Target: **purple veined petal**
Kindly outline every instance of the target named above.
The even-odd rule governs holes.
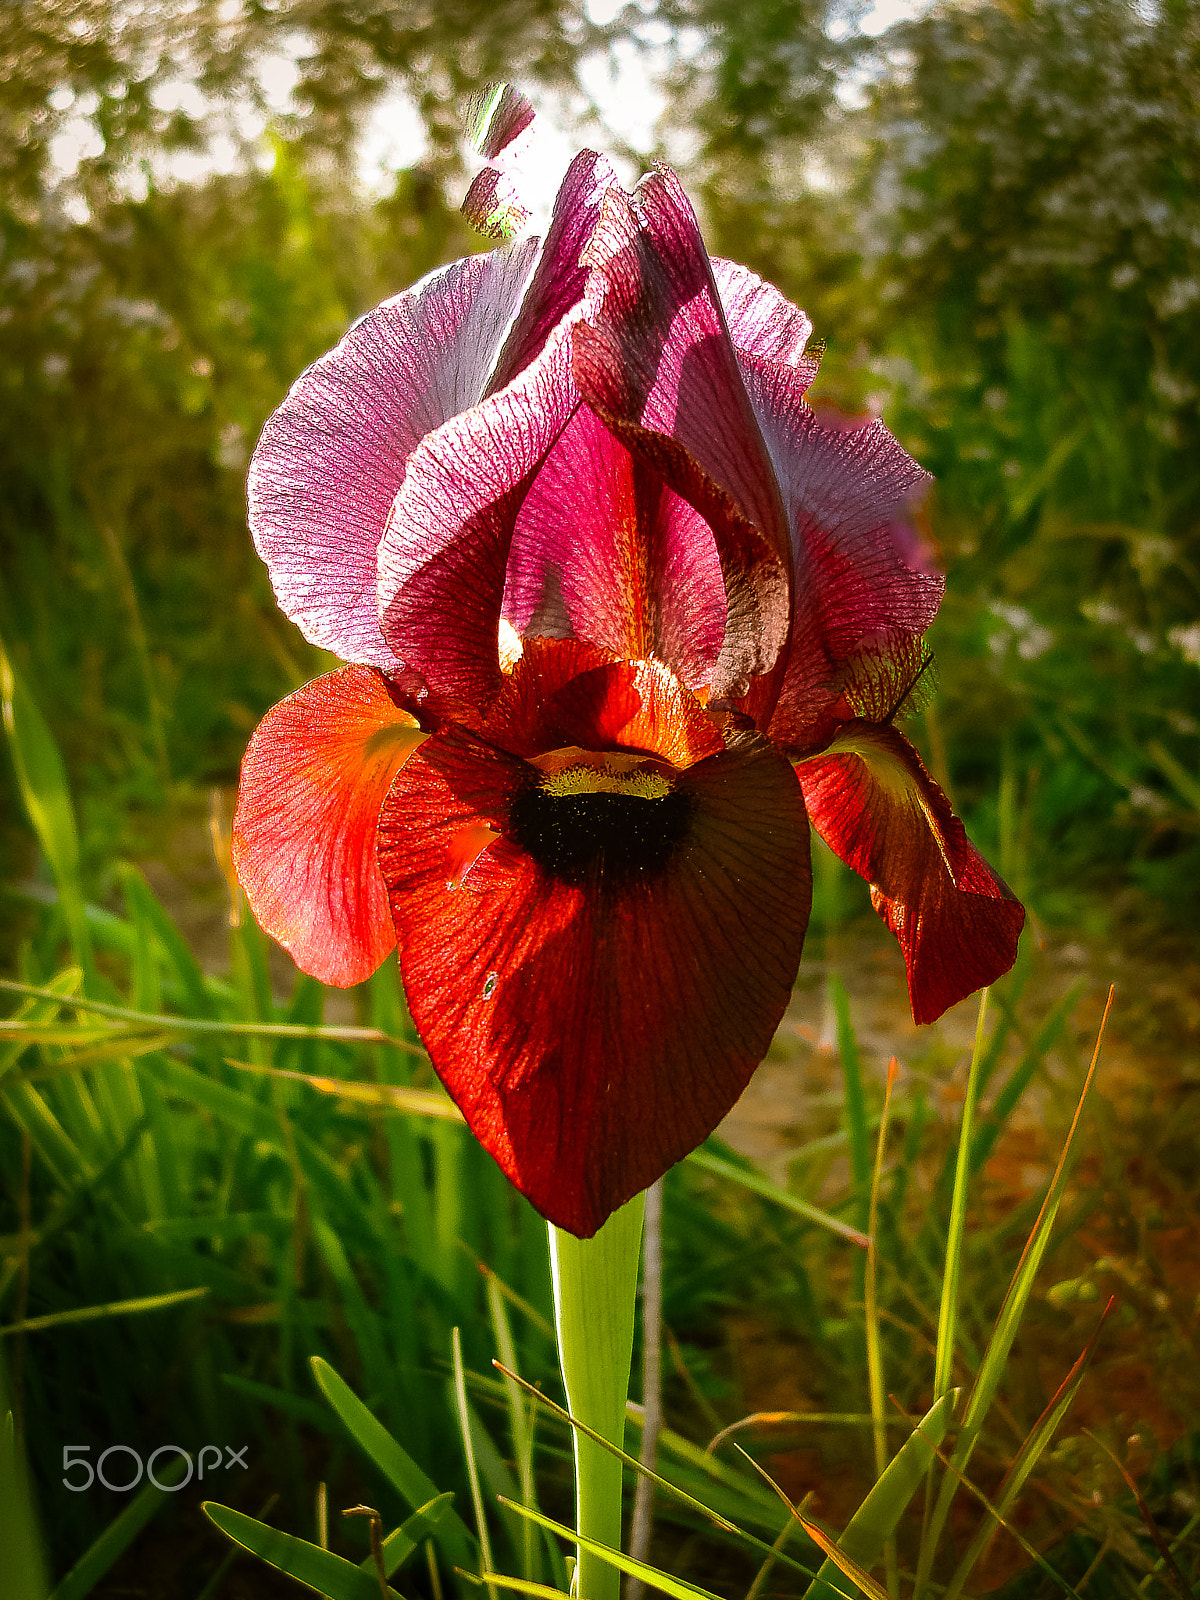
[[[624,659],[659,659],[691,690],[709,685],[725,632],[725,592],[713,532],[697,511],[669,487],[655,468],[624,448],[593,411],[580,406],[535,477],[518,516],[507,574],[504,615],[521,635],[582,638]]]
[[[772,362],[748,359],[742,368],[787,508],[795,567],[794,614],[791,651],[771,735],[799,749],[845,686],[846,674],[864,652],[879,658],[919,637],[933,621],[944,591],[944,578],[930,567],[912,513],[932,481],[879,420],[852,424],[819,416],[803,401],[804,373]]]
[[[512,325],[489,382],[488,392],[493,392],[511,381],[544,347],[551,332],[583,297],[590,269],[585,262],[586,251],[599,220],[605,194],[618,182],[607,158],[585,149],[573,159],[560,186],[547,232],[524,301]]]
[[[747,355],[783,364],[805,374],[807,387],[816,373],[820,358],[805,354],[813,324],[806,313],[794,305],[777,289],[746,267],[723,258],[711,258],[711,265],[714,279],[734,347],[740,357]]]
[[[784,512],[764,443],[747,394],[695,216],[675,176],[663,168],[643,179],[634,197],[611,188],[587,256],[594,269],[588,285],[585,314],[574,333],[573,367],[580,394],[630,450],[651,462],[677,491],[701,512],[715,532],[727,591],[727,634],[712,686],[714,695],[743,694],[751,677],[773,668],[787,638],[790,608],[790,556]]]
[[[485,709],[501,686],[498,638],[507,564],[517,516],[532,481],[579,404],[570,373],[570,319],[565,319],[540,355],[511,384],[428,435],[411,455],[404,481],[396,497],[378,553],[378,598],[381,627],[393,657],[423,676],[430,689]]]
[[[480,400],[529,284],[538,252],[537,239],[455,262],[369,313],[351,328],[339,345],[302,374],[264,428],[248,474],[249,520],[256,547],[266,562],[280,606],[310,640],[352,662],[392,669],[395,660],[380,631],[376,593],[376,552],[411,452],[425,435]]]

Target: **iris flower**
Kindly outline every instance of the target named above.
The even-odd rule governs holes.
[[[347,662],[279,703],[256,730],[244,761],[233,842],[237,869],[255,916],[308,973],[337,986],[361,982],[397,947],[411,1014],[438,1074],[478,1138],[539,1212],[582,1238],[708,1135],[741,1094],[781,1020],[798,968],[811,901],[810,826],[860,875],[904,953],[915,1020],[926,1022],[1012,965],[1024,911],[984,862],[895,721],[927,664],[922,639],[943,595],[913,514],[927,477],[878,421],[830,422],[804,399],[816,371],[807,316],[747,268],[709,257],[677,177],[660,167],[627,195],[602,157],[583,151],[568,169],[546,235],[460,260],[375,309],[298,380],[263,432],[249,475],[250,526],[283,610],[310,639]]]

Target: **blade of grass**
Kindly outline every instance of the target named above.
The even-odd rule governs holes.
[[[111,1317],[150,1312],[206,1296],[210,1291],[206,1286],[85,1307],[76,1307],[0,1327],[0,1338]]]
[[[811,1569],[778,1551],[661,1474],[649,1471],[636,1459],[569,1414],[566,1410],[550,1400],[526,1381],[514,1373],[509,1375],[542,1407],[607,1450],[635,1472],[644,1474],[668,1495],[699,1513],[723,1531],[737,1537],[764,1555],[770,1555],[810,1579],[814,1576]],[[665,1448],[686,1447],[688,1443],[664,1428],[659,1441]],[[689,1446],[701,1464],[708,1465],[708,1461],[699,1447]],[[720,1475],[740,1488],[741,1481],[737,1474]]]
[[[835,974],[829,978],[829,993],[835,1011],[838,1052],[843,1074],[845,1117],[849,1137],[851,1173],[856,1198],[859,1226],[865,1230],[867,1223],[868,1190],[872,1165],[872,1156],[860,1057],[849,1011],[849,997],[841,979]]]
[[[183,1457],[174,1457],[158,1475],[165,1488],[148,1483],[98,1537],[60,1581],[48,1600],[84,1600],[107,1573],[169,1497],[172,1485],[184,1475],[185,1463]]]
[[[581,1545],[605,1562],[630,1576],[641,1578],[644,1583],[669,1595],[674,1600],[719,1600],[709,1591],[681,1580],[586,1537],[581,1537],[575,1532],[534,1510],[509,1501],[512,1510],[572,1543]]]
[[[0,715],[9,743],[20,797],[59,890],[60,903],[75,957],[84,974],[85,987],[93,988],[96,980],[94,949],[84,908],[77,825],[65,767],[57,745],[36,704],[13,669],[4,645],[0,640]]]
[[[877,1481],[883,1479],[888,1463],[887,1427],[884,1372],[877,1299],[878,1235],[878,1203],[893,1089],[898,1075],[898,1062],[894,1054],[889,1062],[884,1101],[872,1173],[868,1219],[869,1241],[866,1268],[864,1302],[870,1400],[873,1422],[873,1438]],[[889,1538],[885,1543],[885,1565],[888,1591],[893,1600],[899,1600],[899,1578],[894,1541]]]
[[[436,1529],[444,1514],[450,1509],[454,1496],[447,1491],[416,1511],[401,1525],[383,1539],[382,1552],[385,1576],[390,1577],[404,1565]],[[360,1570],[366,1573],[374,1570],[374,1564],[370,1557],[360,1563]]]
[[[989,990],[984,988],[980,995],[974,1043],[960,1126],[953,1195],[951,1204],[938,1326],[933,1387],[934,1397],[939,1397],[950,1389],[952,1383],[962,1265],[962,1251],[966,1221],[974,1118],[985,1039],[984,1031]]]
[[[530,1414],[518,1383],[505,1373],[503,1378],[508,1406],[510,1432],[523,1505],[530,1506],[537,1504],[533,1472],[533,1433]],[[490,1318],[497,1351],[504,1368],[517,1372],[517,1358],[504,1299],[496,1275],[484,1269],[484,1282]],[[524,1579],[534,1582],[540,1581],[539,1551],[532,1524],[524,1521],[522,1557]]]
[[[507,1576],[489,1571],[479,1575],[460,1570],[460,1576],[475,1585],[509,1589],[535,1597],[535,1600],[571,1600],[568,1592],[539,1582]]]
[[[451,1341],[455,1402],[462,1438],[463,1450],[474,1509],[483,1570],[491,1570],[493,1566],[489,1533],[485,1516],[472,1437],[471,1421],[468,1409],[462,1360],[460,1332],[457,1326],[451,1330]],[[495,1600],[495,1590],[488,1591]]]
[[[120,863],[118,871],[130,919],[139,918],[150,928],[170,963],[183,994],[188,1014],[210,1018],[215,1016],[215,1004],[204,975],[186,941],[139,869],[130,863]]]
[[[936,1449],[936,1457],[946,1470],[1018,1544],[1031,1563],[1037,1565],[1070,1600],[1080,1600],[1080,1593],[1058,1573],[1049,1562],[1020,1532],[1015,1525],[998,1516],[994,1505],[981,1489],[962,1473],[956,1471],[950,1458],[940,1449]],[[899,1402],[892,1396],[893,1404],[900,1410]]]
[[[893,1458],[852,1517],[836,1544],[840,1551],[864,1569],[873,1565],[891,1542],[900,1519],[922,1483],[935,1456],[935,1446],[940,1445],[950,1426],[960,1391],[954,1390],[937,1400]],[[822,1566],[805,1600],[828,1600],[838,1592],[832,1582],[836,1564],[830,1557]]]
[[[1110,987],[1092,1058],[1060,1157],[1045,1198],[1014,1273],[974,1383],[950,1466],[939,1487],[938,1497],[922,1543],[914,1594],[916,1600],[923,1600],[936,1550],[960,1477],[964,1475],[1000,1381],[1052,1231],[1065,1190],[1070,1155],[1097,1066],[1115,990]]]
[[[311,1365],[318,1387],[343,1423],[350,1435],[410,1506],[416,1509],[437,1498],[439,1490],[328,1363],[314,1355]],[[435,1536],[453,1565],[466,1566],[469,1560],[469,1531],[457,1512],[450,1510],[441,1519]]]
[[[226,1057],[226,1064],[238,1070],[278,1080],[302,1083],[317,1091],[354,1104],[365,1105],[445,1121],[463,1123],[465,1119],[459,1109],[443,1090],[362,1082],[282,1069],[255,1063],[237,1061]]]
[[[51,999],[72,1009],[111,1017],[142,1028],[151,1027],[174,1033],[214,1035],[243,1035],[267,1039],[288,1039],[387,1045],[424,1057],[427,1053],[408,1041],[394,1038],[372,1028],[335,1025],[308,1026],[225,1019],[191,1018],[158,1013],[143,1013],[122,1006],[59,993],[53,989],[0,978],[0,990],[38,999]]]
[[[1051,1440],[1076,1394],[1104,1325],[1115,1304],[1115,1298],[1110,1298],[1093,1335],[1055,1393],[1013,1460],[994,1498],[994,1510],[986,1515],[951,1579],[941,1600],[955,1600],[997,1528],[1002,1523]]]
[[[697,1149],[685,1158],[689,1164],[740,1185],[744,1188],[789,1210],[818,1226],[825,1228],[865,1249],[868,1241],[865,1233],[781,1188],[765,1176],[750,1170],[746,1170],[703,1149]]]
[[[242,1512],[213,1502],[203,1502],[200,1509],[222,1533],[281,1572],[314,1589],[329,1600],[380,1600],[380,1584],[373,1569],[367,1571],[336,1554],[281,1530],[273,1528]],[[401,1600],[396,1591],[387,1585],[385,1593],[389,1600]]]
[[[12,1410],[5,1410],[0,1429],[0,1515],[3,1519],[5,1537],[0,1547],[0,1592],[14,1600],[42,1600],[47,1592],[46,1562],[29,1487],[29,1478],[19,1430]],[[0,1393],[8,1393],[7,1375],[0,1364]]]

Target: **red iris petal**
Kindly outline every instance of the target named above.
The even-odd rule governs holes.
[[[517,756],[532,757],[568,744],[595,750],[644,751],[683,769],[722,750],[723,738],[698,700],[661,665],[645,660],[613,662],[594,646],[583,642],[531,639],[482,728],[483,735]]]
[[[252,738],[243,762],[233,833],[233,859],[238,876],[259,924],[290,952],[299,967],[324,982],[344,987],[365,980],[391,950],[395,941],[386,888],[376,860],[375,843],[380,807],[394,776],[424,737],[411,716],[395,707],[380,673],[355,665],[314,680],[269,711]]]
[[[943,793],[928,775],[912,745],[891,727],[860,722],[847,723],[826,753],[799,763],[797,770],[811,821],[836,854],[871,884],[873,905],[900,942],[906,963],[914,1022],[932,1022],[953,1004],[1002,975],[1012,966],[1025,916],[1022,906],[972,847]]]
[[[627,448],[651,464],[705,518],[715,534],[726,587],[728,610],[725,644],[714,675],[713,694],[743,693],[750,676],[771,669],[787,640],[790,567],[783,510],[763,441],[743,384],[695,217],[675,177],[664,169],[642,181],[634,198],[610,189],[588,255],[594,267],[585,316],[573,333],[573,369],[579,392]]]
[[[792,304],[773,286],[746,267],[722,258],[712,258],[711,266],[732,342],[739,359],[751,357],[769,360],[794,368],[806,387],[815,376],[819,365],[819,356],[804,354],[813,325],[806,313]]]
[[[410,1008],[436,1068],[482,1143],[543,1215],[580,1236],[592,1235],[610,1213],[703,1139],[736,1100],[765,1051],[786,1006],[803,941],[811,890],[807,826],[799,790],[785,758],[757,738],[709,757],[674,778],[687,827],[653,871],[619,870],[600,858],[586,875],[565,881],[525,847],[513,818],[536,773],[526,762],[458,731],[432,737],[400,775],[386,800],[380,830],[380,861],[389,886]],[[481,825],[503,835],[480,855],[458,889],[450,887],[464,829]]]
[[[605,194],[617,181],[608,159],[585,149],[574,158],[559,189],[549,227],[527,293],[503,347],[490,383],[491,392],[507,384],[541,352],[555,326],[582,298],[589,270],[584,261],[586,247],[597,223]]]
[[[697,511],[668,486],[659,472],[624,448],[592,410],[580,407],[540,468],[518,515],[507,577],[504,613],[521,634],[586,638],[625,658],[658,657],[690,688],[709,684],[725,633],[725,591],[713,532]]]

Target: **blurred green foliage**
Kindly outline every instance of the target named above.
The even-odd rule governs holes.
[[[1086,918],[1085,899],[1116,892],[1119,915],[1193,925],[1200,891],[1200,342],[1200,8],[1187,2],[1137,7],[1118,0],[1038,0],[1038,4],[943,6],[857,46],[857,85],[805,121],[789,98],[764,97],[753,139],[709,138],[706,194],[718,247],[752,262],[805,305],[831,346],[817,391],[849,409],[877,408],[939,481],[931,506],[932,528],[949,571],[949,596],[933,636],[943,683],[931,753],[991,848],[1006,846],[995,797],[1007,787],[1030,851],[1015,866],[1039,910],[1061,922]],[[708,72],[717,86],[740,55],[732,43]],[[782,44],[752,81],[771,83]]]

